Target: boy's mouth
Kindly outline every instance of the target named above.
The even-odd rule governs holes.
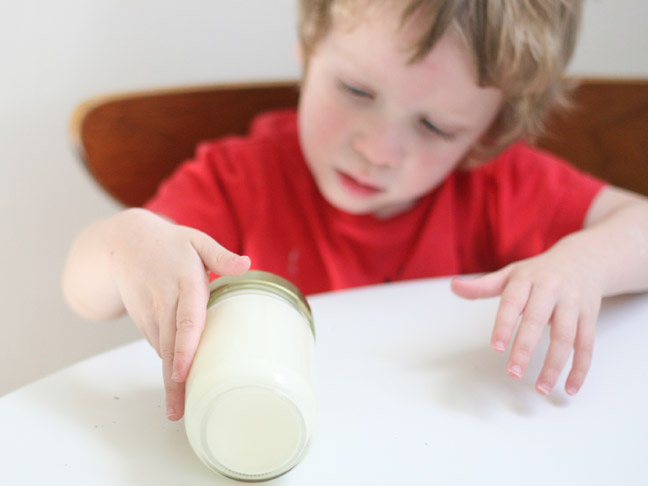
[[[339,180],[341,185],[347,192],[356,197],[369,197],[377,194],[383,191],[383,189],[374,185],[362,182],[351,176],[341,171],[336,171]]]

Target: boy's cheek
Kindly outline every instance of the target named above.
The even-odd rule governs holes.
[[[345,125],[348,121],[338,113],[332,112],[325,113],[323,112],[317,121],[317,135],[321,143],[326,144],[334,143],[344,131]]]
[[[302,115],[302,128],[307,139],[319,146],[325,146],[335,143],[346,132],[350,132],[350,118],[345,112],[331,105],[325,104],[318,107],[313,106],[307,107]]]

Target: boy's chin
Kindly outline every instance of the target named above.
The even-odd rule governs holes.
[[[343,197],[328,195],[324,194],[324,198],[329,204],[339,211],[353,215],[370,215],[377,209],[369,205],[360,203]]]
[[[344,201],[331,198],[326,198],[329,204],[336,208],[338,210],[356,216],[373,216],[377,219],[385,219],[393,217],[410,209],[414,206],[414,202],[409,202],[400,204],[386,205],[378,205],[364,204],[354,201]]]

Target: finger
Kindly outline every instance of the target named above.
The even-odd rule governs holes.
[[[508,346],[511,340],[514,330],[525,307],[530,294],[531,286],[528,282],[509,282],[502,292],[491,337],[491,347],[498,352],[503,352]]]
[[[595,325],[598,313],[598,309],[592,314],[581,315],[579,321],[578,329],[576,335],[574,347],[574,356],[572,366],[565,385],[565,391],[571,395],[577,394],[584,382],[591,365],[594,347],[595,337]]]
[[[228,250],[211,238],[203,233],[198,231],[193,231],[191,239],[192,244],[206,267],[214,273],[218,275],[239,275],[245,273],[250,267],[251,262],[249,257],[239,255]]]
[[[553,292],[541,286],[536,285],[532,287],[527,304],[526,304],[511,351],[511,353],[507,367],[507,371],[509,375],[515,378],[521,378],[524,374],[527,368],[533,353],[542,335],[544,329],[551,317],[555,306],[555,296]]]
[[[163,380],[166,394],[167,416],[170,420],[178,420],[183,415],[184,404],[182,399],[184,384],[175,382],[172,378],[174,354],[176,330],[176,305],[173,305],[169,311],[163,313],[160,318],[159,325],[160,342],[159,345],[160,355],[162,359]]]
[[[182,282],[180,288],[176,318],[176,330],[172,376],[174,382],[185,382],[204,327],[206,316],[206,309],[209,296],[209,291],[207,279],[201,282]]]
[[[451,282],[451,288],[454,293],[459,296],[468,299],[474,299],[494,297],[501,294],[510,275],[511,267],[504,267],[498,271],[474,278],[453,278]]]
[[[172,369],[172,360],[168,359],[162,359],[164,384],[166,396],[167,418],[173,421],[179,420],[183,415],[184,413],[185,383],[179,383],[171,379]]]
[[[552,391],[573,350],[578,322],[578,308],[573,305],[562,304],[557,306],[552,317],[552,322],[549,348],[541,371],[535,388],[542,394],[547,395]]]

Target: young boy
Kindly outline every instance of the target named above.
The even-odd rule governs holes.
[[[465,298],[501,296],[490,345],[501,353],[513,342],[506,371],[513,377],[522,377],[545,326],[551,324],[551,342],[536,386],[539,393],[550,394],[573,349],[573,363],[564,388],[574,395],[584,382],[592,356],[596,319],[603,295],[648,290],[648,202],[642,197],[606,185],[517,140],[537,134],[544,112],[561,100],[561,76],[572,52],[581,6],[579,0],[427,0],[301,0],[300,55],[305,71],[298,112],[284,111],[258,117],[247,138],[233,137],[200,145],[195,159],[183,165],[161,188],[145,209],[130,209],[86,227],[74,242],[64,274],[64,292],[71,307],[90,319],[109,319],[126,311],[162,358],[169,419],[178,420],[183,414],[184,383],[204,324],[209,271],[221,275],[241,274],[251,266],[286,277],[308,293],[402,279],[489,272],[475,279],[453,279],[452,289]]]

